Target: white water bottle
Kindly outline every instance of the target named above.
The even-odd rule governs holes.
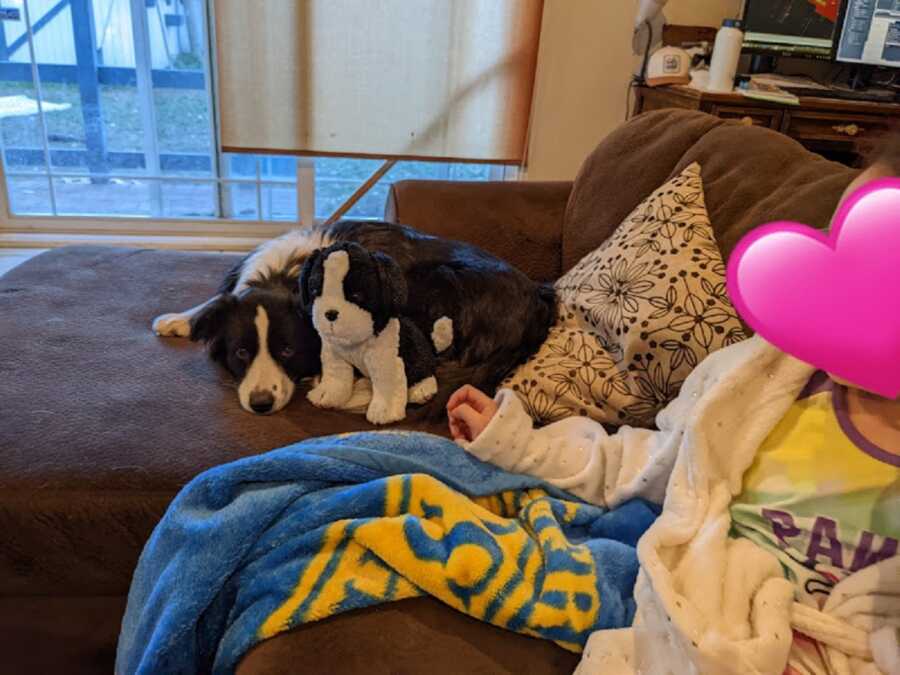
[[[725,19],[717,33],[714,45],[709,74],[707,90],[711,92],[724,93],[732,92],[743,41],[742,21],[738,19]]]

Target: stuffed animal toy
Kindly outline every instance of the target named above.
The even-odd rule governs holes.
[[[322,340],[321,360],[322,370],[321,380],[308,394],[309,400],[319,408],[344,408],[354,393],[354,368],[371,379],[372,395],[365,417],[373,424],[388,424],[405,418],[407,403],[425,403],[437,394],[435,347],[410,319],[399,315],[407,300],[407,285],[403,272],[391,257],[381,252],[371,252],[356,243],[342,242],[314,252],[306,261],[300,275],[301,303],[311,315],[313,324]]]

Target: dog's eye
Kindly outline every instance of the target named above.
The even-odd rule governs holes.
[[[249,351],[245,348],[239,348],[235,350],[235,357],[242,361],[247,361],[249,358]]]
[[[349,295],[349,299],[355,304],[360,304],[364,299],[364,295],[360,292],[355,292]]]
[[[285,359],[289,358],[293,356],[295,352],[293,348],[289,347],[284,347],[280,352],[280,356]]]

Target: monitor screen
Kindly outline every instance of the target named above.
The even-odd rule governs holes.
[[[757,51],[808,57],[831,58],[840,0],[746,0],[744,11],[744,48],[749,51]]]
[[[878,66],[900,67],[900,0],[847,0],[843,13],[843,21],[835,57],[837,61]]]

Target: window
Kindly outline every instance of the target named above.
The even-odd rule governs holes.
[[[0,25],[0,133],[9,208],[13,215],[83,216],[296,221],[309,214],[326,219],[382,164],[378,159],[221,154],[216,150],[213,94],[210,84],[207,0],[4,0]],[[347,217],[380,218],[389,184],[400,179],[498,180],[509,176],[511,169],[500,165],[400,161],[347,213]]]
[[[236,219],[267,220],[299,220],[298,179],[298,166],[300,166],[300,195],[304,193],[304,180],[312,181],[312,191],[314,198],[314,212],[317,219],[326,219],[351,196],[382,164],[381,160],[321,157],[305,160],[287,156],[265,155],[224,154],[227,176],[249,182],[235,184],[229,181],[223,181],[229,186],[226,201],[227,217]],[[416,178],[448,180],[502,180],[510,175],[510,168],[499,165],[400,161],[345,214],[349,218],[381,218],[389,187],[394,181]],[[304,167],[308,173],[304,176]]]

